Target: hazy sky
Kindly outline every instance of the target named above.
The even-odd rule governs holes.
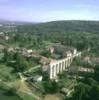
[[[15,20],[26,21],[41,22],[57,20],[99,20],[99,0],[0,0],[0,19]]]

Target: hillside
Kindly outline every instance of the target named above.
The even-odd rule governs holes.
[[[99,21],[55,21],[51,22],[44,23],[36,24],[31,25],[33,24],[20,26],[18,28],[19,32],[30,32],[31,33],[32,32],[36,34],[44,33],[48,33],[52,32],[50,33],[57,32],[63,33],[67,32],[71,33],[72,32],[83,32],[98,33],[99,31]]]
[[[16,25],[16,27],[11,27],[11,25],[8,29],[8,27],[3,27],[4,31],[7,29],[8,34],[10,38],[9,41],[3,41],[5,40],[1,37],[0,43],[8,45],[15,45],[25,47],[29,47],[27,48],[33,47],[34,49],[34,47],[39,49],[39,48],[43,47],[45,42],[43,41],[48,41],[54,43],[60,43],[64,45],[74,46],[75,47],[80,50],[84,49],[88,47],[95,48],[99,47],[98,44],[99,46],[99,21],[53,21],[55,22],[39,23],[32,23],[20,25]]]
[[[78,100],[76,99],[75,98],[75,94],[78,98],[78,92],[83,94],[84,99],[81,100],[90,100],[88,99],[90,98],[86,99],[86,94],[91,98],[92,98],[93,94],[99,98],[99,83],[98,85],[99,79],[99,66],[99,31],[98,26],[99,28],[99,22],[91,21],[55,21],[53,22],[30,24],[16,25],[6,25],[1,27],[0,42],[0,82],[0,89],[1,89],[0,93],[0,97],[4,100],[7,99],[12,100],[40,100],[39,98],[43,98],[41,100],[48,100],[45,98],[63,98],[60,100]],[[54,61],[59,61],[59,67],[64,65],[67,69],[63,71],[59,71],[58,80],[57,82],[50,80],[47,74],[49,72],[42,71],[43,67],[48,67],[44,65],[48,65],[50,63],[50,59]],[[66,64],[67,60],[61,63],[60,64],[61,59],[63,61],[67,55],[67,53],[70,54],[75,54],[71,52],[70,48],[75,48],[74,50],[78,49],[77,50],[79,54],[80,51],[82,53],[81,57],[78,57],[74,59],[70,67],[67,67],[68,64]],[[43,78],[41,82],[36,82],[33,80],[36,75],[39,76],[39,75]],[[63,52],[61,53],[55,52],[51,53],[53,49],[54,46],[54,49],[56,45],[58,49],[58,50]],[[64,94],[64,89],[66,89],[66,90],[65,94],[70,93],[71,96],[62,95]],[[62,47],[64,50],[64,46],[67,50],[67,46],[69,49],[69,53],[67,51],[62,50]],[[69,56],[69,63],[70,61],[70,57],[72,57],[73,56]],[[74,70],[70,72],[68,69],[72,70]],[[84,95],[82,92],[84,88]],[[70,99],[66,98],[70,96]],[[83,69],[79,71],[80,70],[78,68]],[[64,58],[64,54],[66,55]],[[95,99],[95,100],[99,100],[99,99]],[[82,70],[85,69],[86,71]],[[90,70],[92,71],[87,71]],[[24,80],[27,79],[26,81]]]

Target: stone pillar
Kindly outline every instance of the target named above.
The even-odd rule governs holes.
[[[68,60],[68,68],[70,65],[70,57]]]
[[[61,71],[62,73],[63,69],[62,63],[61,61],[61,65],[60,69],[61,67]]]
[[[61,72],[61,63],[59,63],[59,72]]]
[[[66,58],[65,63],[65,71],[67,69],[68,63]]]
[[[52,71],[52,66],[50,64],[49,69],[49,74],[51,80],[53,78]]]
[[[56,66],[54,64],[54,77],[56,77]]]
[[[54,78],[54,66],[52,66],[52,78]]]
[[[58,74],[60,71],[59,62],[58,65]]]
[[[58,75],[59,71],[59,66],[60,65],[56,64],[56,72]]]
[[[63,66],[63,71],[65,71],[65,62],[64,61],[62,62]]]

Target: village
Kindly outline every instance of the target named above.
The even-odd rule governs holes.
[[[29,86],[32,90],[33,88],[34,93],[39,93],[39,95],[37,96],[44,98],[41,96],[47,92],[50,93],[49,90],[46,90],[44,89],[49,87],[43,87],[43,84],[49,82],[49,80],[54,81],[55,81],[57,85],[57,83],[61,83],[62,81],[61,88],[59,90],[62,95],[69,96],[71,95],[71,92],[73,92],[73,88],[76,83],[76,78],[84,78],[81,76],[77,76],[77,73],[80,72],[90,73],[94,73],[94,69],[92,68],[77,67],[77,65],[74,65],[71,63],[75,62],[76,58],[81,59],[82,55],[82,53],[77,51],[77,49],[72,47],[67,46],[67,47],[62,45],[58,43],[53,46],[49,48],[44,48],[44,50],[39,51],[35,51],[31,49],[22,48],[18,47],[12,47],[0,45],[0,52],[2,53],[3,50],[7,50],[7,52],[14,53],[19,53],[24,57],[28,59],[33,57],[33,58],[37,59],[37,62],[35,66],[31,67],[23,72],[18,72],[18,74],[20,78],[23,82],[25,81],[31,86]],[[85,60],[88,62],[89,60],[90,59]],[[14,63],[14,61],[11,61],[11,63]],[[71,79],[72,77],[72,81]],[[63,96],[62,97],[63,99]]]

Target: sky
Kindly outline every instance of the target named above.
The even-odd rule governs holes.
[[[0,19],[10,20],[17,21],[21,21],[38,22],[55,21],[58,20],[99,20],[99,0],[0,0]]]

